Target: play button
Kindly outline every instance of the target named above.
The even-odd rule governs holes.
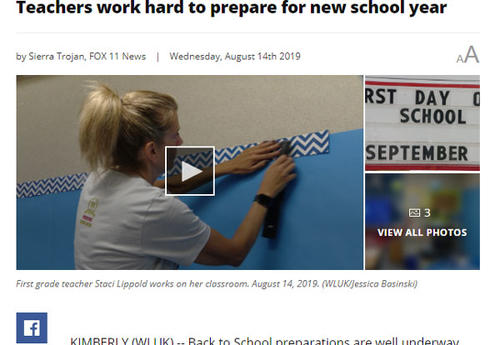
[[[165,195],[174,196],[215,196],[215,147],[211,146],[165,146]],[[192,178],[198,176],[197,180]]]
[[[182,166],[182,172],[181,174],[182,178],[182,182],[183,182],[203,172],[202,171],[202,170],[197,168],[192,165],[187,163],[184,161],[181,162]]]

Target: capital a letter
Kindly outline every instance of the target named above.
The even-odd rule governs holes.
[[[464,61],[466,63],[468,62],[468,58],[474,58],[476,61],[476,63],[479,63],[479,59],[477,55],[473,46],[471,45],[468,50],[467,54]]]

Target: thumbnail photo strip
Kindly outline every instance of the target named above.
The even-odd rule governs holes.
[[[480,268],[480,203],[480,129],[479,125],[480,105],[480,76],[366,76],[365,81],[365,269],[372,270],[394,269],[399,270],[468,270]]]

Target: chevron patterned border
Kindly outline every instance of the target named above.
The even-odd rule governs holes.
[[[310,133],[284,138],[277,139],[276,141],[280,142],[286,140],[291,141],[291,147],[292,149],[290,155],[294,158],[305,156],[315,155],[329,152],[329,131],[327,130]],[[256,143],[245,145],[241,145],[230,148],[226,148],[215,151],[215,159],[217,164],[219,164],[235,157],[244,150],[257,145]]]
[[[29,181],[17,184],[17,198],[28,198],[43,195],[65,192],[81,189],[87,178],[88,173],[78,173],[75,174],[33,181]],[[284,138],[277,139],[278,143],[285,140],[291,141],[291,151],[290,155],[294,158],[329,153],[329,130],[321,131]],[[245,149],[257,145],[257,142],[245,145],[240,145],[232,147],[215,150],[215,159],[217,165],[235,157]],[[200,168],[211,166],[212,161],[212,157],[211,153],[199,153],[187,155],[182,157],[185,161]],[[181,159],[177,157],[171,174],[181,173]]]
[[[17,184],[16,193],[17,191],[17,198],[26,198],[43,195],[52,194],[77,190],[82,188],[87,178],[88,173],[79,173],[58,177],[50,178],[34,181],[29,181]]]
[[[284,138],[277,139],[276,141],[280,142],[286,140],[291,141],[291,151],[290,155],[294,158],[305,156],[315,155],[329,152],[329,131],[327,130],[310,133]],[[175,175],[181,173],[181,164],[182,160],[194,165],[198,168],[201,169],[211,166],[212,162],[212,155],[209,153],[199,153],[176,157],[173,169],[169,172],[169,176]],[[252,144],[241,145],[215,150],[215,161],[217,165],[235,157],[243,151],[248,148],[258,145],[258,143],[250,143]]]
[[[180,174],[182,170],[182,161],[192,165],[200,169],[212,166],[213,160],[212,149],[208,150],[210,151],[197,153],[181,156],[176,156],[174,163],[174,167],[170,171],[168,175],[170,176]]]

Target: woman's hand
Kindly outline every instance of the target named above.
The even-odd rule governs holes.
[[[251,173],[263,167],[273,158],[279,155],[279,144],[274,141],[265,141],[256,146],[247,149],[231,160],[218,165],[224,172],[234,174],[246,174]]]
[[[276,197],[284,188],[288,183],[296,177],[296,174],[292,173],[295,167],[294,162],[292,158],[284,155],[282,155],[271,164],[265,173],[260,187],[258,193],[266,195],[272,198]]]

